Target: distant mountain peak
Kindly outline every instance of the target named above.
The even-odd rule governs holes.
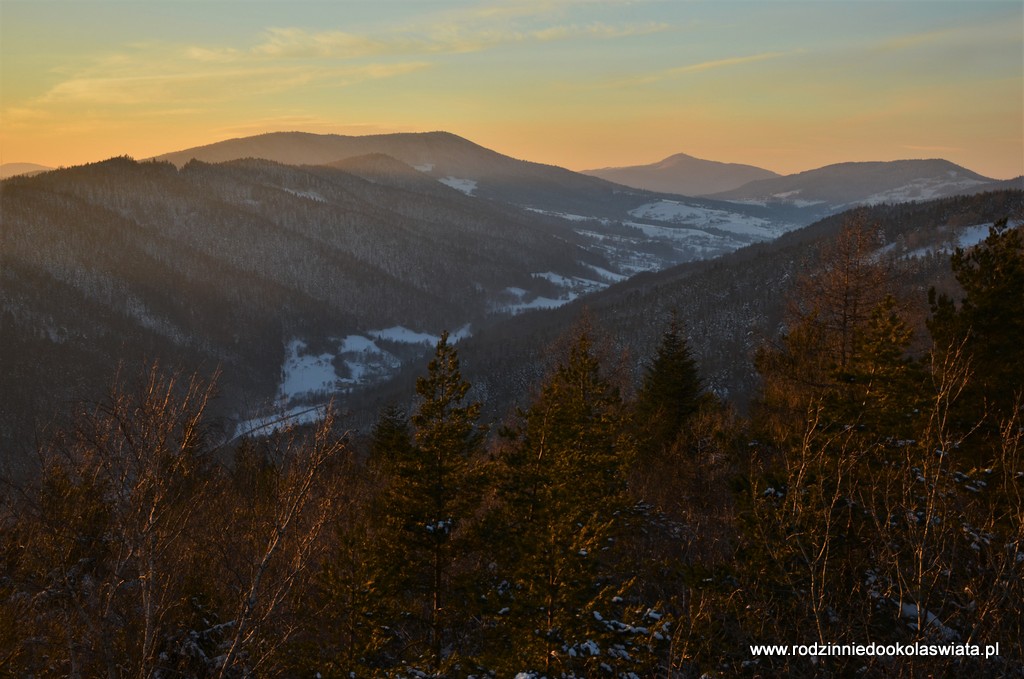
[[[209,162],[222,162],[243,157],[256,157],[291,165],[312,164],[328,164],[350,157],[382,152],[407,163],[416,158],[425,158],[435,153],[476,152],[500,155],[452,133],[442,131],[395,133],[354,136],[337,134],[322,134],[299,131],[269,132],[247,137],[239,137],[156,156],[155,160],[166,160],[180,167],[193,158]]]
[[[0,179],[4,179],[15,176],[28,175],[32,175],[51,170],[55,168],[33,163],[5,163],[0,165]]]
[[[996,184],[994,180],[944,159],[907,159],[892,161],[863,161],[838,163],[786,176],[755,181],[732,190],[716,194],[715,198],[742,202],[812,204],[821,204],[836,209],[857,205],[932,199],[981,191]]]
[[[755,166],[706,160],[683,153],[677,153],[653,164],[622,167],[612,167],[584,171],[584,173],[638,189],[685,195],[704,195],[728,190],[756,180],[777,177],[776,173]]]

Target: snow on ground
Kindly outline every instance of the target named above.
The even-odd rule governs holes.
[[[532,277],[547,280],[560,287],[574,293],[584,293],[599,290],[607,287],[607,283],[579,277],[571,276],[566,276],[553,272],[531,273]]]
[[[435,166],[433,163],[423,163],[425,164],[414,165],[413,168],[418,171],[425,173],[429,172],[433,170]]]
[[[354,352],[384,353],[370,338],[361,335],[351,335],[342,339],[339,349],[341,353]]]
[[[585,278],[564,275],[553,272],[542,272],[530,274],[535,278],[547,280],[565,291],[559,297],[555,298],[540,296],[527,300],[528,291],[522,288],[512,287],[506,288],[504,292],[518,300],[510,304],[497,304],[492,307],[494,311],[508,313],[515,315],[529,310],[558,308],[570,302],[585,294],[606,288],[612,282],[624,279],[627,277],[598,267],[590,266],[596,272],[609,280],[597,281]]]
[[[402,326],[388,328],[330,340],[336,350],[314,355],[306,352],[308,345],[303,339],[293,338],[286,344],[281,379],[275,402],[264,415],[242,419],[236,427],[234,436],[267,436],[275,430],[314,422],[323,418],[325,404],[313,406],[308,404],[325,401],[335,394],[350,391],[356,387],[380,383],[392,375],[403,364],[398,357],[377,345],[376,340],[387,340],[407,344],[434,345],[440,336],[413,331]],[[471,326],[467,324],[449,334],[453,342],[471,336]],[[335,368],[340,364],[345,366],[344,374],[340,376]]]
[[[823,204],[827,201],[821,200],[808,200],[795,197],[801,193],[802,189],[797,189],[791,191],[773,194],[766,200],[762,201],[733,201],[736,202],[744,202],[757,205],[765,205],[769,202],[782,202],[800,208]]]
[[[316,202],[325,203],[329,201],[321,195],[312,191],[300,191],[287,188],[284,188],[285,191],[295,196],[312,200]]]
[[[959,635],[956,631],[942,623],[938,616],[926,610],[922,613],[916,604],[912,603],[901,603],[901,616],[907,619],[917,621],[908,623],[912,629],[919,629],[922,625],[922,617],[925,627],[934,627],[945,641],[950,641],[959,640]]]
[[[620,227],[607,232],[594,228],[573,228],[575,232],[589,241],[587,248],[608,258],[619,272],[610,277],[602,273],[602,280],[617,280],[616,276],[663,269],[681,262],[711,258],[730,252],[753,242],[773,239],[797,225],[780,223],[727,210],[690,205],[683,202],[664,199],[644,204],[627,213],[635,219],[661,223],[653,223],[593,217],[529,207],[530,211],[574,222],[597,222],[605,226]],[[651,250],[652,241],[668,246],[661,255]],[[633,233],[623,232],[621,227],[633,228]]]
[[[469,323],[460,328],[449,333],[449,338],[455,341],[466,339],[472,336],[471,327]]]
[[[278,393],[278,400],[286,402],[310,393],[334,391],[338,378],[332,362],[334,355],[326,353],[315,356],[300,353],[307,347],[305,343],[298,339],[293,339],[288,344],[285,351],[285,358],[282,370],[283,374]]]
[[[902,255],[903,259],[912,259],[941,254],[951,254],[957,248],[967,249],[976,246],[985,240],[989,234],[990,224],[980,224],[960,228],[954,239],[948,239],[943,242],[936,243],[915,249]],[[876,255],[880,257],[884,254],[880,251],[890,252],[895,244],[889,244],[881,249]],[[1008,223],[1009,228],[1018,228],[1024,223],[1024,219]]]
[[[315,423],[324,419],[326,415],[326,405],[321,404],[316,406],[298,406],[266,415],[242,421],[238,423],[231,439],[236,439],[243,436],[252,437],[263,437],[288,428]]]
[[[668,261],[663,257],[639,251],[637,247],[641,238],[609,234],[602,234],[584,230],[574,230],[579,234],[591,240],[590,250],[602,254],[621,271],[630,275],[642,272],[659,270],[676,263],[675,259]]]
[[[287,344],[282,369],[282,379],[278,389],[277,402],[282,405],[288,405],[300,400],[316,399],[321,396],[380,380],[400,365],[400,361],[394,356],[376,345],[373,338],[403,337],[407,340],[416,334],[404,328],[398,327],[365,335],[351,335],[335,340],[336,351],[313,355],[304,353],[307,345],[302,339],[294,338]],[[338,376],[335,366],[339,357],[347,369],[347,375]],[[425,338],[434,338],[429,335],[421,335]]]
[[[555,299],[544,297],[538,297],[526,302],[522,302],[514,304],[502,306],[499,310],[515,315],[530,310],[558,308],[576,299],[577,295],[573,294],[569,294],[562,298]]]
[[[394,326],[389,328],[376,330],[369,330],[366,334],[371,337],[407,344],[435,344],[439,340],[438,336],[426,333],[417,332],[401,326]]]
[[[870,259],[874,264],[882,261],[895,251],[898,246],[898,242],[893,242],[885,245],[877,250],[871,255]]]
[[[693,228],[660,226],[635,222],[626,222],[627,225],[639,229],[647,238],[675,241],[692,246],[735,249],[747,243],[739,241],[727,236],[712,234],[702,230]]]
[[[779,229],[768,220],[761,218],[718,209],[696,206],[670,200],[662,200],[642,205],[630,211],[630,215],[637,218],[684,224],[697,227],[708,227],[740,234],[768,238],[778,235]]]
[[[627,279],[628,276],[610,271],[606,269],[593,265],[584,263],[584,266],[586,266],[595,272],[603,279],[612,282],[619,282]]]
[[[966,178],[958,179],[954,173],[950,172],[947,178],[924,178],[913,181],[906,185],[875,194],[868,197],[857,203],[871,205],[886,203],[894,203],[929,200],[936,198],[940,198],[955,192],[964,192],[986,183],[985,181]]]
[[[540,273],[535,273],[531,274],[532,277],[547,280],[560,287],[571,287],[573,279],[554,272],[542,272]]]
[[[602,218],[602,219],[567,213],[545,210],[537,208],[527,207],[526,209],[532,212],[560,218],[569,221],[599,221],[606,224],[611,223],[611,220]]]
[[[474,180],[457,178],[455,177],[450,176],[439,179],[440,182],[452,188],[460,191],[468,195],[472,196],[477,187],[477,182]]]
[[[604,288],[608,286],[598,281],[592,281],[589,279],[582,279],[576,275],[564,275],[550,271],[544,271],[540,273],[529,273],[536,279],[543,279],[551,282],[560,288],[566,288],[573,290],[580,288]]]
[[[420,344],[435,345],[440,339],[440,335],[415,331],[401,326],[394,326],[389,328],[376,330],[370,330],[365,333],[369,337],[406,344]],[[470,323],[448,333],[449,339],[454,342],[472,336]]]
[[[975,246],[981,243],[988,237],[989,233],[990,225],[985,224],[966,227],[960,231],[958,238],[958,245],[962,248],[967,248]],[[1015,228],[1022,222],[1015,222],[1012,226]]]
[[[748,244],[747,239],[731,237],[727,235],[710,233],[704,230],[684,227],[673,227],[634,222],[625,222],[626,225],[638,229],[646,239],[666,242],[681,255],[680,261],[711,258],[735,250]],[[656,264],[640,268],[640,270],[650,270],[664,267]],[[635,255],[637,249],[634,245],[630,254]],[[631,240],[624,243],[627,248]],[[636,268],[624,267],[631,270]]]

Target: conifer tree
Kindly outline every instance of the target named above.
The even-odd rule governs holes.
[[[986,240],[970,250],[957,249],[951,259],[952,269],[964,293],[959,308],[948,295],[938,295],[933,287],[928,293],[933,315],[928,324],[938,351],[956,351],[962,348],[971,363],[974,375],[963,400],[964,408],[969,412],[990,411],[999,419],[1010,416],[1024,394],[1024,269],[1024,239],[1019,228],[1010,228],[1005,218],[992,226]],[[962,410],[958,414],[964,426],[971,426],[969,413]]]
[[[602,374],[589,337],[585,331],[575,338],[564,361],[554,370],[523,417],[517,441],[504,460],[506,469],[502,492],[507,514],[505,548],[512,584],[505,624],[512,628],[510,635],[516,650],[514,669],[530,669],[551,675],[567,671],[588,672],[597,664],[598,639],[609,633],[599,611],[616,597],[616,581],[609,562],[618,522],[627,505],[625,471],[635,451],[626,429],[624,407],[618,391]]]
[[[379,417],[372,430],[369,449],[370,465],[378,468],[392,466],[399,460],[407,458],[412,448],[412,435],[405,411],[399,406],[395,404],[389,404],[381,412]]]
[[[912,330],[899,315],[894,297],[889,296],[875,308],[867,322],[857,329],[857,351],[851,358],[846,370],[837,374],[837,380],[844,388],[834,390],[827,398],[828,419],[844,426],[853,427],[877,441],[885,439],[891,440],[912,438],[925,398],[925,375],[921,364],[907,355],[913,334]]]
[[[703,388],[703,382],[699,375],[696,361],[693,356],[677,317],[673,314],[669,327],[663,335],[654,360],[646,367],[642,386],[638,394],[636,407],[639,424],[644,432],[648,450],[654,451],[672,443],[679,434],[688,418],[695,414],[700,406]]]
[[[444,333],[437,344],[434,358],[429,362],[427,375],[417,380],[416,391],[420,401],[412,420],[414,427],[414,445],[399,453],[386,510],[398,531],[405,555],[403,588],[412,598],[408,603],[423,623],[428,663],[436,673],[450,660],[453,650],[446,647],[446,625],[455,618],[457,606],[449,601],[453,564],[459,556],[460,532],[473,507],[474,495],[470,471],[471,459],[482,441],[482,431],[477,425],[481,404],[465,400],[471,385],[462,379],[456,349],[448,343],[448,334]],[[388,425],[392,435],[396,428]]]

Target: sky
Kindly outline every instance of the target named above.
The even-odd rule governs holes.
[[[651,163],[678,152],[713,160],[751,164],[786,174],[838,162],[942,157],[996,179],[1024,175],[1024,2],[971,0],[629,1],[601,0],[353,0],[347,1],[209,0],[0,0],[0,161],[70,166],[124,154],[142,158],[230,138],[283,130],[352,134],[446,130],[513,157],[581,169]]]

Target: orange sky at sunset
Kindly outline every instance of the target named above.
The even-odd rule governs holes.
[[[123,154],[140,158],[229,138],[280,130],[351,134],[446,130],[508,155],[578,169],[654,162],[679,151],[714,160],[749,163],[786,174],[837,162],[942,157],[997,179],[1024,174],[1024,7],[1020,2],[907,1],[903,2],[737,2],[440,2],[64,2],[3,0],[0,13],[0,161],[69,166]]]

